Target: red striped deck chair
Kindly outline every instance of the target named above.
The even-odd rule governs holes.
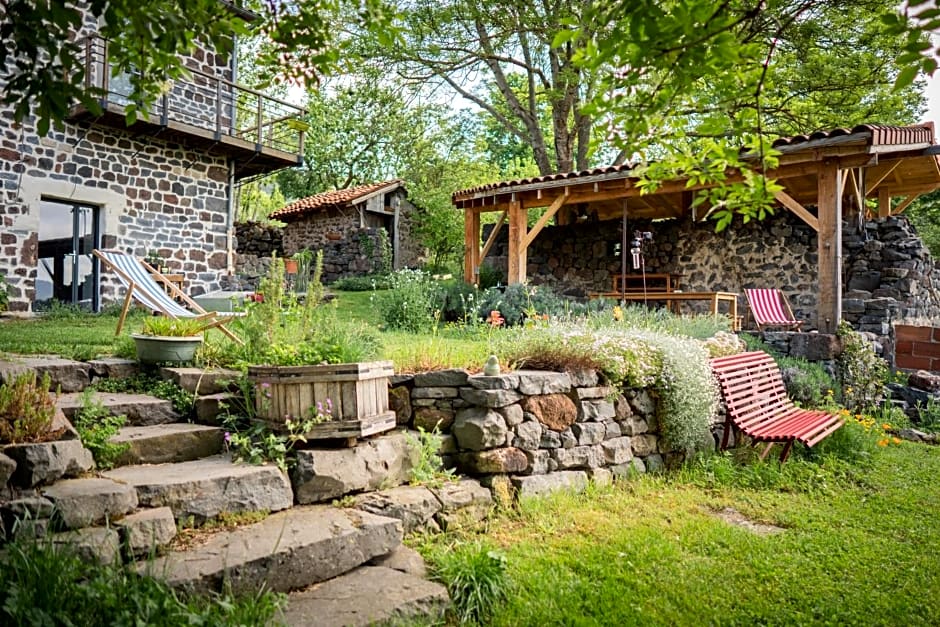
[[[779,289],[771,288],[767,289],[744,289],[749,306],[750,313],[759,330],[763,331],[765,327],[783,327],[789,329],[801,330],[802,321],[796,319],[785,296]]]
[[[98,258],[107,269],[113,272],[127,289],[123,307],[118,323],[116,335],[120,334],[132,300],[136,300],[146,308],[172,318],[192,318],[202,321],[204,330],[216,328],[239,344],[244,342],[224,326],[240,314],[225,312],[208,312],[145,261],[137,259],[132,255],[119,250],[93,250],[93,254]],[[177,302],[176,298],[180,299],[186,307]]]

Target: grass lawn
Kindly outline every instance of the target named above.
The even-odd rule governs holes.
[[[646,477],[577,495],[568,494],[524,502],[519,511],[507,513],[490,523],[487,540],[506,555],[511,585],[507,601],[496,608],[492,625],[672,625],[743,624],[923,625],[940,623],[940,524],[940,448],[905,443],[878,451],[872,469],[831,469],[794,458],[780,469],[776,462],[738,467],[723,457],[665,477]],[[714,512],[731,506],[752,520],[783,527],[782,533],[762,536],[719,519]],[[441,537],[429,541],[422,549],[432,556],[451,540]]]
[[[40,317],[29,319],[0,319],[0,352],[39,354],[54,354],[81,360],[91,359],[98,356],[116,354],[130,341],[128,334],[140,328],[144,314],[138,313],[129,316],[120,338],[115,336],[118,318],[112,315],[94,315],[88,314]]]

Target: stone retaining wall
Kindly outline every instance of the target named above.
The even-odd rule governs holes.
[[[509,482],[520,495],[537,494],[564,486],[583,487],[589,479],[608,483],[613,477],[659,470],[677,455],[665,450],[660,439],[655,392],[645,389],[617,391],[599,383],[598,375],[592,371],[571,374],[550,372],[518,371],[496,376],[470,375],[462,369],[396,376],[391,392],[391,401],[400,423],[427,430],[437,428],[446,435],[441,451],[446,463],[464,474],[482,478],[484,484],[498,490],[497,482]]]

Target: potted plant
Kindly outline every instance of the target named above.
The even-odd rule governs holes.
[[[146,318],[141,333],[131,335],[135,343],[138,361],[147,364],[170,362],[185,362],[192,361],[197,350],[203,342],[203,326],[201,322],[193,318],[176,319],[160,316]]]

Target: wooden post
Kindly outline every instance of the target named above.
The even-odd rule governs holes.
[[[818,214],[819,227],[818,236],[818,295],[819,293],[817,327],[821,333],[835,333],[841,317],[842,290],[841,273],[842,242],[841,238],[842,222],[842,188],[837,162],[825,161],[819,171],[818,180]]]
[[[465,282],[477,285],[479,276],[480,252],[480,213],[474,208],[470,207],[464,209],[465,214],[465,266],[464,270],[465,276]]]
[[[508,212],[509,224],[508,266],[507,279],[508,284],[525,283],[527,270],[527,252],[524,242],[527,232],[527,212],[520,201],[514,199],[509,204]]]
[[[880,188],[878,191],[878,218],[888,218],[891,214],[891,198],[886,188]]]

